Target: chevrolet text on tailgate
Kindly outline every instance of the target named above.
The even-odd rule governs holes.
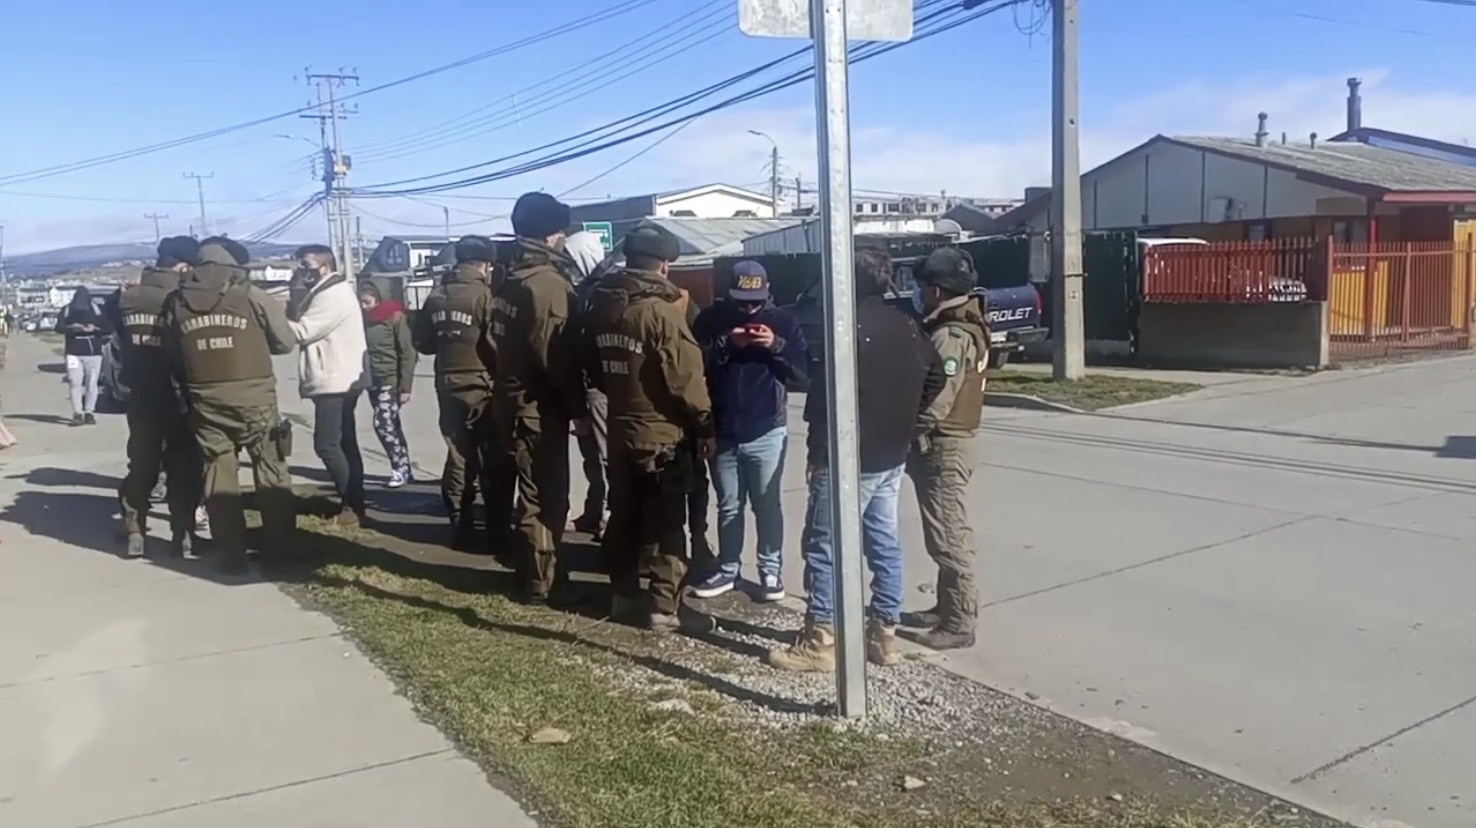
[[[1042,323],[1042,296],[1032,284],[1001,288],[977,288],[970,294],[983,298],[991,339],[989,363],[994,369],[1004,366],[1012,353],[1020,352],[1026,344],[1048,340],[1049,330]],[[794,315],[805,334],[812,362],[825,362],[824,335],[826,323],[820,297],[818,278],[787,308]],[[921,263],[921,258],[898,258],[894,264],[894,288],[886,297],[888,303],[916,316],[911,297],[914,289],[913,268]]]

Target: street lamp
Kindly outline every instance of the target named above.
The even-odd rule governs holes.
[[[761,131],[750,129],[746,131],[752,135],[768,140],[772,146],[770,162],[770,194],[774,217],[778,217],[780,211],[779,196],[779,178],[780,174],[779,161],[779,151],[777,143],[770,135]]]

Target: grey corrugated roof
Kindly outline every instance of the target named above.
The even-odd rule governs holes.
[[[1318,143],[1315,149],[1309,145],[1267,143],[1262,147],[1247,139],[1212,136],[1172,136],[1168,140],[1188,146],[1351,183],[1397,192],[1451,192],[1476,191],[1476,169],[1399,151],[1357,143]]]
[[[743,240],[752,236],[802,223],[800,218],[682,218],[660,217],[644,219],[641,225],[657,225],[675,235],[681,244],[682,256],[701,255],[711,255],[736,243],[740,248]]]

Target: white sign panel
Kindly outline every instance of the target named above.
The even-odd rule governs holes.
[[[847,39],[851,41],[908,41],[913,35],[913,0],[845,0]],[[747,35],[758,37],[811,39],[812,35],[810,23],[810,0],[739,0],[740,30]]]

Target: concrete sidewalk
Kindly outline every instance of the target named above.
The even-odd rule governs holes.
[[[254,828],[258,826],[392,828],[413,825],[518,828],[535,824],[511,798],[496,789],[431,726],[421,723],[393,685],[325,617],[302,609],[268,583],[213,583],[203,562],[163,565],[117,558],[115,488],[124,467],[122,417],[104,415],[99,426],[73,429],[59,423],[69,412],[58,374],[37,370],[61,362],[44,342],[23,334],[10,339],[7,371],[0,378],[7,422],[22,444],[0,454],[0,737],[0,825],[30,828],[81,828],[95,826]]]

